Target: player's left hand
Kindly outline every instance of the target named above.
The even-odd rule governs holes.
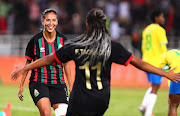
[[[172,69],[167,72],[168,74],[166,77],[172,81],[176,83],[178,83],[179,80],[180,82],[180,74],[175,73],[173,72],[176,68],[176,67]]]
[[[22,101],[24,100],[23,97],[22,93],[23,91],[23,86],[20,86],[18,94],[19,99]]]

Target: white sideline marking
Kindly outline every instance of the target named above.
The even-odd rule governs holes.
[[[36,108],[32,108],[19,106],[11,106],[11,109],[16,110],[27,111],[34,112],[38,112],[40,111]],[[5,108],[6,105],[1,105],[0,103],[0,108]],[[52,110],[53,115],[54,114],[54,110]]]
[[[18,106],[11,106],[11,109],[16,110],[28,111],[35,112],[39,112],[38,109],[26,107]],[[0,108],[5,108],[6,105],[0,105]]]

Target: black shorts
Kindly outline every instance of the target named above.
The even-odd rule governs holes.
[[[66,116],[103,116],[103,115],[106,111],[108,107],[109,103],[110,95],[108,91],[108,90],[103,91],[99,91],[99,89],[96,93],[94,90],[89,90],[85,89],[77,88],[77,86],[73,86],[73,88],[71,92],[70,99],[68,106],[68,108]]]
[[[38,101],[39,100],[44,97],[46,97],[50,99],[51,105],[51,106],[55,104],[62,103],[66,103],[67,105],[69,100],[68,95],[67,88],[65,84],[61,84],[49,85],[33,82],[30,82],[29,85],[29,90],[32,98],[35,104],[36,105]]]
[[[74,113],[68,110],[66,116],[104,116],[102,115],[106,112],[93,113],[79,114]]]

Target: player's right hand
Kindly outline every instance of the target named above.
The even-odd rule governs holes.
[[[18,77],[24,73],[24,71],[22,67],[16,67],[16,69],[13,73],[12,71],[11,77],[11,80],[15,80],[16,81]]]

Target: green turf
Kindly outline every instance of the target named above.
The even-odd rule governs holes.
[[[140,104],[146,90],[147,89],[112,89],[111,92],[111,98],[109,108],[106,112],[104,116],[141,116],[140,112],[138,111],[138,107]],[[35,106],[30,96],[28,88],[29,87],[25,87],[24,90],[23,94],[24,96],[24,101],[20,101],[18,98],[18,86],[10,86],[0,85],[0,110],[2,110],[5,106],[7,102],[10,102],[12,106],[12,108],[11,112],[12,116],[39,116],[39,114],[38,110]],[[164,90],[160,89],[160,92],[159,90],[157,101],[155,105],[153,113],[157,116],[167,116],[168,109],[167,100],[168,90]],[[180,112],[177,113],[180,114]]]

